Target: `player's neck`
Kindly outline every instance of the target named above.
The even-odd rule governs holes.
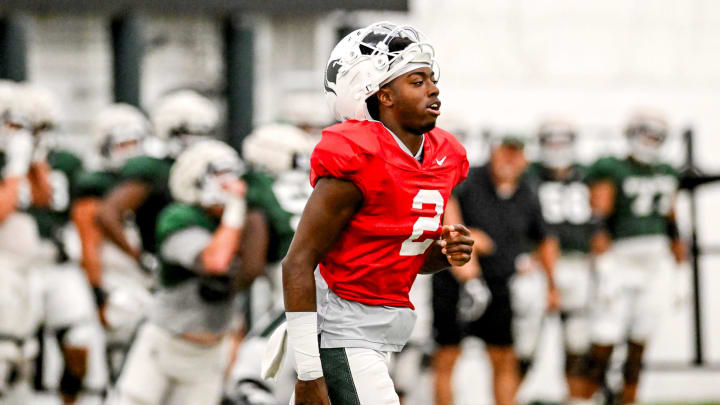
[[[422,145],[423,139],[423,134],[416,134],[408,131],[403,128],[403,126],[396,122],[389,120],[381,123],[389,130],[406,146],[413,156],[417,154],[419,150]]]

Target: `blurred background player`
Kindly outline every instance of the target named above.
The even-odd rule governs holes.
[[[603,384],[610,357],[614,346],[626,341],[628,346],[623,372],[624,384],[622,403],[635,403],[644,350],[661,317],[669,307],[671,300],[670,284],[673,258],[679,263],[686,260],[686,249],[679,236],[674,217],[675,200],[678,187],[678,174],[670,165],[661,162],[661,148],[668,135],[668,124],[664,117],[656,111],[646,110],[638,113],[631,118],[625,130],[629,151],[628,156],[622,159],[610,157],[600,159],[588,169],[588,181],[591,185],[591,203],[593,212],[606,227],[606,231],[596,236],[593,241],[593,249],[604,253],[597,258],[597,289],[596,300],[593,304],[592,335],[588,398]]]
[[[282,310],[282,295],[280,265],[280,260],[287,251],[305,205],[312,191],[308,178],[310,170],[310,155],[318,139],[298,127],[288,124],[268,124],[257,128],[244,139],[242,151],[244,160],[263,181],[270,185],[281,210],[274,215],[268,216],[268,220],[275,218],[271,240],[272,253],[268,256],[268,269],[266,273],[267,278],[257,280],[253,287],[253,318],[258,319],[272,309]],[[255,300],[256,295],[259,300]]]
[[[265,278],[260,277],[252,284],[251,293],[252,327],[239,345],[229,377],[226,403],[240,405],[263,405],[267,403],[288,403],[296,376],[291,364],[286,364],[273,381],[264,381],[261,377],[261,363],[270,335],[285,319],[282,297],[280,262],[276,253],[269,257]],[[275,226],[281,232],[272,240],[270,248],[285,255],[293,234],[312,189],[308,180],[310,169],[310,155],[318,139],[298,127],[288,124],[269,124],[257,128],[244,139],[243,146],[243,160],[256,171],[268,175],[272,181],[272,189],[280,206],[288,215],[283,226]]]
[[[6,336],[15,336],[16,350],[29,340],[27,327],[37,334],[41,346],[23,353],[12,372],[2,378],[11,377],[15,383],[26,382],[29,375],[26,361],[32,358],[37,359],[34,373],[36,389],[57,388],[65,403],[73,403],[82,389],[88,363],[88,350],[93,335],[100,333],[92,312],[92,301],[87,284],[80,275],[78,267],[66,262],[67,257],[62,233],[68,224],[71,180],[82,164],[79,158],[70,152],[58,150],[53,146],[61,115],[59,103],[52,94],[45,89],[25,84],[10,85],[10,93],[1,91],[10,97],[3,100],[2,137],[4,146],[3,163],[5,174],[3,184],[4,200],[3,249],[8,250],[6,279],[2,284],[13,288],[0,306],[3,311],[10,311],[3,316],[3,323],[13,328],[14,318],[23,325]],[[43,353],[55,360],[57,374],[46,373]],[[35,396],[26,392],[7,401],[29,402]],[[22,275],[18,278],[13,276],[13,270],[21,269]],[[12,215],[13,208],[22,211]],[[12,307],[20,302],[21,308]]]
[[[35,389],[46,390],[57,389],[65,403],[73,403],[83,391],[99,400],[105,385],[105,379],[100,371],[90,379],[88,372],[91,350],[102,356],[101,332],[98,321],[94,313],[90,290],[80,267],[69,260],[67,233],[70,226],[70,208],[74,179],[83,167],[83,162],[76,154],[60,147],[62,108],[59,100],[47,89],[32,85],[22,85],[19,90],[7,118],[16,125],[25,127],[32,132],[34,141],[33,159],[36,171],[28,176],[29,184],[35,181],[41,185],[36,192],[31,192],[31,202],[26,211],[35,219],[41,242],[33,254],[36,282],[32,284],[37,304],[36,320],[41,328],[38,336],[41,343],[35,378]]]
[[[83,266],[92,289],[99,316],[108,333],[111,374],[115,376],[122,356],[138,323],[145,314],[150,297],[149,289],[152,285],[152,276],[139,265],[136,260],[107,239],[95,218],[103,196],[121,181],[120,171],[127,161],[143,154],[144,150],[143,144],[151,134],[150,124],[141,111],[132,106],[120,103],[108,106],[97,115],[93,123],[92,132],[94,139],[94,170],[84,171],[76,176],[72,209],[72,217],[80,244],[80,249],[74,252],[74,259]],[[140,239],[135,224],[127,223],[125,232],[128,242],[136,249],[140,249]]]
[[[576,153],[577,132],[574,126],[564,120],[550,120],[541,124],[538,131],[539,153],[539,160],[528,167],[527,175],[538,196],[544,218],[551,233],[557,237],[560,245],[561,254],[555,265],[555,280],[560,300],[560,317],[563,327],[563,336],[565,352],[564,368],[568,386],[568,401],[572,403],[583,398],[586,367],[586,353],[590,345],[589,320],[589,301],[591,297],[593,283],[591,275],[590,248],[590,241],[596,228],[592,220],[592,214],[589,202],[590,191],[585,181],[586,168],[577,162]]]
[[[247,211],[246,186],[240,179],[244,166],[234,150],[218,140],[205,140],[196,143],[180,155],[171,170],[170,187],[172,195],[177,201],[163,210],[159,216],[156,231],[161,265],[160,282],[147,322],[142,326],[134,342],[119,380],[117,404],[214,404],[220,401],[226,360],[226,338],[235,317],[234,304],[238,292],[246,289],[264,269],[264,260],[252,260],[267,248],[267,240],[259,236],[267,232],[260,212]]]
[[[29,381],[31,377],[30,361],[37,353],[37,347],[30,347],[35,325],[33,321],[33,299],[30,268],[32,264],[34,250],[38,247],[40,239],[36,225],[32,217],[21,211],[21,206],[28,204],[28,195],[21,196],[21,183],[26,182],[33,163],[32,159],[34,142],[32,132],[28,127],[7,119],[13,102],[18,96],[18,84],[7,81],[0,81],[0,137],[2,176],[0,187],[0,317],[4,321],[0,322],[0,395],[4,403],[13,404],[29,403],[31,393]],[[30,182],[30,191],[39,189],[38,181]]]
[[[218,122],[218,111],[211,101],[190,90],[181,90],[169,94],[160,99],[151,114],[151,120],[156,136],[162,139],[166,148],[166,157],[162,158],[145,155],[127,160],[120,170],[120,180],[106,195],[98,210],[97,218],[107,238],[145,267],[152,267],[156,265],[157,246],[154,239],[155,226],[159,212],[170,203],[171,199],[167,185],[170,168],[174,160],[183,149],[197,140],[211,135],[216,129]],[[133,213],[141,238],[141,246],[133,246],[126,237],[125,219],[129,213]]]
[[[516,274],[522,253],[534,250],[546,274],[547,302],[533,302],[530,307],[552,310],[557,309],[558,299],[553,277],[554,264],[558,253],[557,242],[550,234],[544,221],[537,197],[523,175],[527,166],[522,139],[512,136],[504,136],[493,146],[489,163],[485,166],[471,168],[467,179],[455,191],[448,204],[446,222],[467,224],[475,242],[470,267],[448,273],[436,274],[433,282],[434,306],[434,324],[436,339],[440,347],[435,354],[434,363],[436,383],[436,404],[452,404],[451,377],[455,362],[460,352],[458,345],[464,333],[484,339],[493,370],[493,390],[496,403],[502,405],[515,404],[515,396],[521,381],[521,373],[514,345],[516,339],[514,331],[516,300],[524,298],[512,293],[511,280]],[[468,323],[464,332],[456,318],[460,288],[455,277],[465,282],[476,277],[483,277],[491,295],[489,303],[480,317]]]

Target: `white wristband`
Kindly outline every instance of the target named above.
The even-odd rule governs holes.
[[[233,196],[228,199],[225,205],[221,221],[222,225],[236,229],[242,228],[245,222],[246,212],[246,201],[242,198]]]
[[[304,381],[314,380],[323,376],[322,368],[319,351],[317,327],[317,312],[286,312],[287,324],[288,341],[295,354],[296,368],[299,380]]]
[[[34,146],[32,135],[27,131],[23,130],[19,130],[9,135],[6,146],[6,150],[7,162],[3,170],[3,178],[18,177],[24,177],[27,173],[31,164],[31,160]]]

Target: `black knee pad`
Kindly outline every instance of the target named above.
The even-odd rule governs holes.
[[[625,381],[625,385],[637,385],[639,381],[639,377],[642,366],[642,362],[640,358],[635,358],[629,357],[623,367],[623,376]]]
[[[75,375],[70,371],[68,367],[65,367],[60,383],[59,388],[62,393],[66,395],[71,397],[75,397],[82,389],[83,382],[81,377]]]
[[[519,359],[518,364],[519,371],[521,378],[525,377],[529,371],[529,370],[533,363],[533,360],[529,358],[521,358],[523,359]]]
[[[593,382],[600,386],[604,385],[606,371],[608,370],[610,360],[609,357],[605,359],[600,359],[593,356],[588,356],[586,372],[587,377]]]
[[[580,355],[576,354],[566,353],[565,360],[565,369],[566,375],[574,377],[583,377],[587,375],[588,369],[588,360],[586,355]]]

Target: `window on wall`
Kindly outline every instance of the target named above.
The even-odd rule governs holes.
[[[215,18],[203,16],[171,16],[148,15],[143,18],[144,55],[141,72],[141,104],[148,109],[164,94],[182,88],[191,88],[219,102],[223,92],[223,49],[221,25]]]
[[[63,110],[63,132],[69,146],[79,147],[88,143],[72,142],[75,136],[87,135],[93,115],[112,100],[112,62],[109,35],[105,18],[101,16],[84,15],[74,16],[37,15],[24,19],[27,25],[27,80],[37,85],[46,87],[58,97]]]

